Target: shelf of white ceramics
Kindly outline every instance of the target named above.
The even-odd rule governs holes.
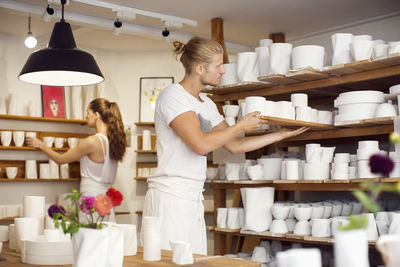
[[[138,181],[147,181],[148,177],[135,177],[134,179]],[[213,182],[210,180],[205,180],[206,185],[207,184],[211,184]]]
[[[300,235],[290,234],[291,233],[283,234],[273,234],[267,231],[263,232],[257,232],[245,230],[236,229],[218,228],[214,228],[214,232],[221,234],[233,235],[242,236],[249,236],[256,237],[264,239],[277,240],[286,242],[305,243],[321,245],[333,245],[333,238],[329,237],[317,237]],[[375,241],[369,241],[369,246],[374,247],[375,245]]]
[[[268,116],[261,116],[260,118],[268,121],[267,124],[271,125],[289,127],[301,127],[305,126],[310,128],[310,130],[328,130],[337,129],[339,128],[332,125],[312,122],[302,121],[290,119],[281,118]]]
[[[19,147],[15,146],[0,146],[0,150],[16,150],[33,151],[37,151],[38,149],[34,147],[22,146]],[[56,151],[66,151],[70,149],[67,147],[57,148],[53,147],[52,149]]]
[[[57,179],[58,178],[40,179],[32,179],[18,178],[10,179],[4,178],[0,178],[0,182],[74,182],[82,180],[79,178],[64,178],[66,179],[61,178]]]
[[[35,121],[53,122],[64,123],[69,123],[82,124],[86,124],[86,120],[70,119],[57,118],[37,117],[26,116],[10,115],[6,115],[0,114],[0,119],[9,120],[16,120]]]
[[[285,75],[272,75],[259,78],[263,81],[276,84],[269,88],[265,88],[249,90],[244,88],[235,88],[235,90],[226,87],[222,90],[218,90],[218,86],[204,91],[212,94],[214,102],[221,102],[240,99],[250,96],[265,96],[265,97],[290,95],[290,94],[298,92],[308,93],[310,98],[314,94],[329,96],[333,97],[344,91],[355,90],[361,88],[359,83],[361,83],[363,90],[370,89],[375,89],[379,86],[378,82],[369,83],[370,88],[365,87],[365,81],[380,79],[382,83],[382,88],[387,85],[387,81],[391,79],[394,81],[398,79],[398,75],[400,75],[400,53],[389,58],[375,61],[367,60],[341,65],[330,66],[322,69],[321,71],[312,71],[317,74],[312,80],[309,75],[306,81],[300,79],[301,75],[306,75],[303,73],[311,70],[302,70]],[[341,89],[332,91],[333,87]],[[294,80],[297,74],[299,80]]]
[[[262,186],[273,187],[278,191],[343,191],[347,191],[355,189],[359,189],[360,183],[370,181],[374,182],[389,183],[393,183],[400,182],[400,178],[356,178],[358,179],[336,180],[258,180],[254,181],[250,180],[238,180],[234,181],[220,180],[212,180],[212,187],[215,189],[236,189],[246,187],[258,187]]]

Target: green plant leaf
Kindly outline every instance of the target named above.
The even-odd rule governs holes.
[[[363,229],[367,227],[368,225],[368,219],[366,215],[364,214],[360,215],[350,215],[349,218],[349,224],[348,224],[344,226],[339,229],[341,231],[346,231],[358,229]]]
[[[363,191],[355,190],[357,191],[353,191],[353,194],[364,207],[367,210],[371,212],[375,213],[381,210],[378,204],[372,199],[364,192]]]

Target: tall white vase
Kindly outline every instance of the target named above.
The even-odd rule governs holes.
[[[337,232],[334,238],[334,244],[335,266],[338,267],[350,267],[348,266],[357,267],[369,267],[368,252],[368,247],[367,234],[365,229],[359,229],[361,230],[341,231]]]
[[[262,187],[260,188],[241,188],[241,194],[245,211],[245,220],[243,228],[245,230],[249,230],[253,231],[260,232],[268,230],[272,220],[271,208],[273,204],[274,198],[274,188],[270,187]]]

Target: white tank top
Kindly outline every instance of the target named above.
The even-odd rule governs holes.
[[[104,158],[104,163],[98,163],[93,161],[86,155],[80,159],[80,165],[81,179],[80,188],[80,192],[86,195],[96,196],[100,194],[105,194],[115,181],[116,175],[117,165],[117,161],[110,158],[109,153],[109,142],[108,138],[104,135],[100,133],[94,134],[99,138],[102,147]]]

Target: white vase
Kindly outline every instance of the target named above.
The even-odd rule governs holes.
[[[107,227],[100,229],[83,228],[81,227],[77,233],[73,235],[72,241],[74,261],[73,267],[85,267],[89,266],[104,267],[122,267],[123,261],[123,248],[124,247],[122,230],[112,227]]]
[[[343,231],[337,232],[334,238],[334,244],[335,266],[338,267],[346,267],[350,266],[355,267],[369,267],[368,254],[368,247],[367,234],[364,228],[359,230]]]

